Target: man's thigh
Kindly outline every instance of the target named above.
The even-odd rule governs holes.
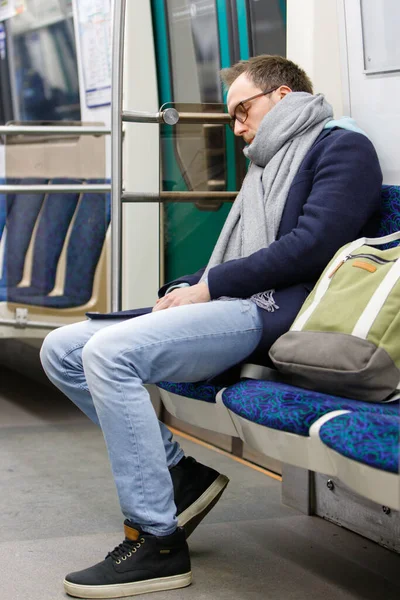
[[[186,305],[159,311],[117,324],[105,330],[97,332],[91,343],[92,348],[97,357],[113,364],[122,364],[126,367],[135,369],[145,383],[154,383],[167,378],[172,381],[196,381],[209,378],[244,360],[258,346],[262,333],[262,325],[257,308],[253,303],[246,300],[235,300]]]
[[[58,354],[66,354],[78,348],[82,348],[92,337],[96,333],[101,330],[121,322],[114,319],[93,320],[89,319],[84,321],[64,326],[56,329],[46,336],[42,349],[42,353],[46,352],[50,349]]]

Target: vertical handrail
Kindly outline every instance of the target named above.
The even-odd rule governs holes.
[[[112,70],[111,133],[111,262],[111,311],[117,311],[121,309],[122,289],[122,204],[121,200],[122,192],[122,125],[123,71],[124,40],[126,0],[115,0],[113,14]]]

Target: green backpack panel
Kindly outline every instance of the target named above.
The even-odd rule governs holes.
[[[400,388],[400,246],[382,251],[375,247],[400,239],[400,232],[379,238],[361,238],[341,248],[324,271],[312,292],[303,305],[289,332],[280,337],[271,348],[270,356],[277,369],[290,378],[290,382],[299,386],[341,396],[375,402],[391,399]]]

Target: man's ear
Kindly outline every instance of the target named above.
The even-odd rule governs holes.
[[[285,85],[283,85],[279,87],[277,91],[279,95],[279,99],[283,99],[288,93],[292,92],[291,88]]]

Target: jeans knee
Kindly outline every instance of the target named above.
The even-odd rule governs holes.
[[[40,352],[40,359],[44,370],[50,380],[64,378],[66,371],[76,374],[82,371],[81,361],[80,356],[81,346],[77,341],[75,335],[69,331],[67,326],[55,330],[48,334],[44,340]]]
[[[54,330],[47,335],[42,344],[40,351],[40,358],[43,369],[48,375],[60,362],[60,346],[59,342],[58,337],[59,330]]]
[[[83,367],[85,371],[92,365],[100,361],[102,357],[102,348],[104,348],[104,343],[100,340],[104,337],[101,331],[92,336],[90,340],[86,343],[82,350],[82,361]]]
[[[126,359],[123,350],[124,344],[120,334],[116,335],[110,327],[96,332],[85,345],[82,350],[82,362],[85,373],[92,371],[105,371],[114,369],[116,365],[126,364]]]

